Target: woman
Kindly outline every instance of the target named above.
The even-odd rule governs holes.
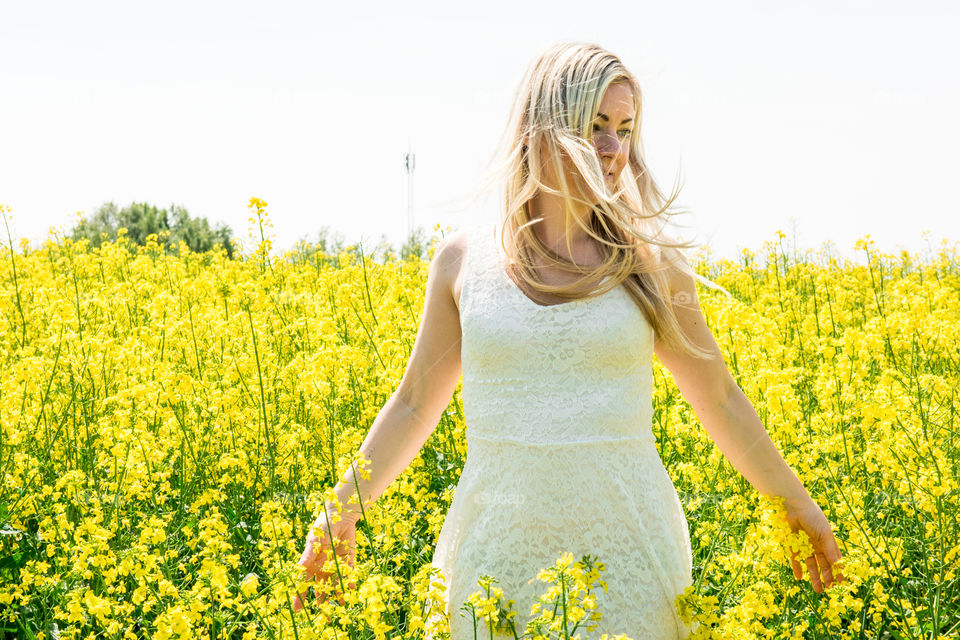
[[[372,503],[416,456],[438,422],[462,373],[468,456],[432,559],[446,580],[452,639],[473,638],[473,624],[458,613],[481,573],[496,576],[506,598],[516,601],[520,634],[538,585],[532,578],[564,552],[593,555],[606,565],[607,591],[598,595],[602,619],[595,633],[624,633],[635,638],[684,638],[690,631],[678,617],[674,599],[691,583],[691,551],[685,518],[675,489],[658,456],[652,431],[652,356],[655,352],[719,449],[759,492],[783,497],[790,525],[809,534],[816,554],[804,560],[816,592],[843,578],[832,566],[842,557],[827,519],[778,452],[751,405],[730,374],[700,311],[694,280],[717,286],[694,273],[678,247],[660,232],[674,197],[664,199],[644,164],[640,136],[641,92],[635,79],[614,54],[592,44],[568,43],[549,48],[529,67],[518,91],[494,176],[503,180],[505,215],[495,224],[479,224],[445,237],[430,264],[423,317],[405,374],[360,448],[370,462],[368,479],[350,469],[335,490],[344,512],[337,523],[322,514],[301,558],[308,579],[330,577],[320,571],[319,550],[330,550],[331,535],[345,541],[336,552],[351,564],[360,505],[346,503],[358,489],[364,505]],[[802,578],[799,559],[792,559],[795,577]]]

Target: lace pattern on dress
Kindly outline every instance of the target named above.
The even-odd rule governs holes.
[[[466,424],[467,458],[432,558],[447,580],[447,608],[452,640],[474,638],[473,625],[459,610],[483,573],[497,577],[507,599],[514,599],[519,633],[530,616],[530,604],[549,586],[536,580],[538,570],[552,566],[560,553],[591,554],[607,566],[601,577],[609,588],[596,596],[602,619],[594,633],[582,632],[582,639],[623,632],[633,638],[686,638],[690,631],[678,617],[673,601],[691,582],[691,554],[687,524],[677,493],[659,457],[651,430],[653,329],[622,286],[593,298],[542,307],[523,293],[505,272],[492,223],[470,229],[460,304],[462,393]]]

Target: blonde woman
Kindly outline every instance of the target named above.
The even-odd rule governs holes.
[[[531,603],[542,584],[532,578],[564,552],[593,555],[606,565],[607,590],[597,596],[602,619],[593,636],[624,633],[633,638],[686,638],[690,632],[678,615],[674,600],[693,580],[689,533],[679,497],[658,455],[652,430],[652,355],[657,355],[719,449],[760,493],[784,497],[789,523],[810,535],[816,554],[804,560],[817,592],[843,578],[832,566],[842,558],[829,522],[775,447],[753,408],[731,376],[701,313],[694,281],[716,286],[694,273],[676,243],[661,232],[675,197],[663,198],[644,162],[640,135],[641,93],[636,80],[615,55],[591,43],[565,43],[549,48],[530,65],[519,88],[498,159],[486,184],[499,181],[505,213],[495,223],[474,225],[443,238],[428,273],[423,317],[405,374],[360,447],[370,464],[368,478],[350,468],[336,488],[343,518],[329,528],[323,512],[317,522],[319,536],[309,534],[301,560],[308,578],[329,579],[320,569],[320,552],[330,550],[331,535],[345,541],[336,552],[351,564],[360,506],[347,503],[357,484],[364,504],[372,503],[417,455],[447,406],[462,373],[467,446],[466,461],[432,558],[447,582],[447,608],[453,640],[473,639],[474,627],[459,610],[483,573],[497,578],[506,598],[518,603],[517,630],[522,634]],[[802,578],[800,561],[793,559],[794,575]],[[495,637],[514,637],[502,629]]]

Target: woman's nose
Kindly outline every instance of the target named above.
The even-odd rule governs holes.
[[[603,134],[599,134],[594,137],[594,140],[598,153],[602,155],[611,156],[615,155],[619,150],[619,144],[615,141],[613,136]]]

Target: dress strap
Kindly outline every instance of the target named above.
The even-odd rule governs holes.
[[[491,252],[495,247],[493,236],[494,225],[491,223],[473,224],[467,228],[466,238],[467,242],[467,250],[463,265],[464,273],[460,301],[460,314],[469,313],[475,304],[488,304],[491,300],[492,290],[496,282],[491,276],[495,275],[491,268],[492,261],[497,259],[496,253],[491,258]]]

